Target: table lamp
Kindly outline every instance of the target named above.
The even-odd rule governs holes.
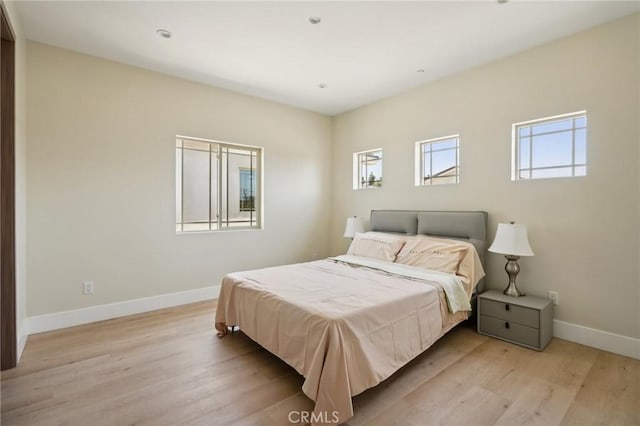
[[[503,292],[506,295],[516,297],[524,296],[526,294],[520,291],[516,285],[516,277],[520,270],[518,263],[519,256],[533,256],[534,254],[529,244],[527,233],[527,226],[511,222],[508,224],[499,223],[493,243],[488,250],[495,253],[504,254],[507,260],[505,267],[505,271],[507,272],[509,279],[508,285]]]
[[[360,233],[364,231],[363,226],[362,220],[356,216],[347,218],[347,220],[344,234],[344,238],[351,238],[353,239],[356,233]]]

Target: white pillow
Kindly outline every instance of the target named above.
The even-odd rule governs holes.
[[[400,263],[439,271],[442,272],[456,274],[461,261],[467,250],[467,247],[459,243],[441,239],[423,236],[416,236],[407,239],[406,243],[396,257],[396,263]]]
[[[402,236],[396,236],[373,232],[367,233],[356,233],[347,253],[347,254],[357,256],[373,258],[393,262],[406,241],[406,237]]]

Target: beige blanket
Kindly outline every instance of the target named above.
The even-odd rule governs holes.
[[[455,324],[466,318],[466,313],[449,314],[440,285],[389,274],[363,267],[357,267],[331,260],[321,260],[312,262],[230,274],[223,279],[216,314],[216,327],[224,336],[227,326],[237,325],[248,336],[295,368],[306,379],[301,390],[316,403],[314,411],[315,418],[333,419],[337,417],[341,424],[353,416],[351,397],[379,383],[426,349]]]

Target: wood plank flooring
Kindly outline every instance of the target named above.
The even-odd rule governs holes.
[[[222,425],[247,426],[279,426],[291,424],[287,419],[290,411],[313,410],[313,403],[301,391],[303,380],[293,369],[239,332],[219,341],[213,328],[214,301],[195,304],[30,336],[22,359],[17,368],[2,373],[1,392],[1,425],[93,425],[203,426]],[[444,337],[431,348],[384,382],[354,398],[355,416],[347,424],[351,426],[501,425],[640,425],[640,361],[631,359],[554,338],[544,352],[537,352],[479,335],[464,323]]]

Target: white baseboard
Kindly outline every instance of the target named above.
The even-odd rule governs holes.
[[[28,319],[25,319],[25,325],[18,330],[17,354],[17,361],[19,362],[26,345],[29,333],[28,324]]]
[[[579,325],[558,320],[554,320],[553,329],[553,336],[559,338],[603,350],[636,359],[640,359],[640,339],[633,338],[608,332]]]
[[[64,328],[135,314],[213,299],[217,297],[219,293],[220,285],[142,298],[72,310],[59,312],[31,317],[28,320],[28,333],[32,334]]]

